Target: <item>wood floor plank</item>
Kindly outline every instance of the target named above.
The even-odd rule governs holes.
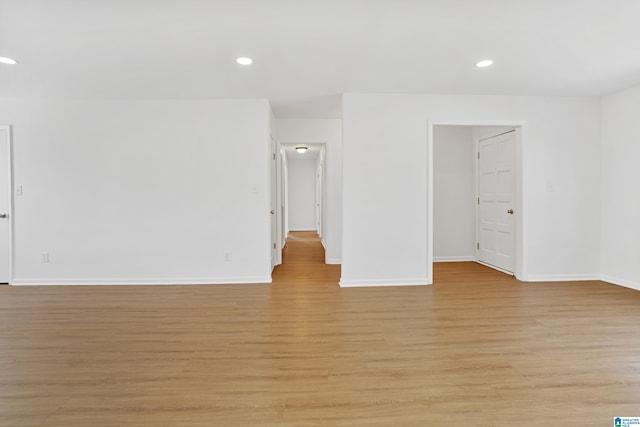
[[[612,425],[613,416],[640,415],[640,292],[600,282],[522,283],[512,277],[474,263],[441,263],[434,266],[435,284],[429,287],[338,288],[340,266],[325,265],[322,247],[314,233],[301,232],[290,235],[284,255],[284,264],[275,268],[272,285],[65,287],[0,287],[0,426],[313,426],[462,425],[487,426]]]

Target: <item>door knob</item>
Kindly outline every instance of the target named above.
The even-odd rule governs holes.
[[[270,211],[271,214],[275,214],[275,211],[273,210]]]
[[[507,211],[508,214],[513,214],[514,212],[514,210],[512,209],[510,209],[508,210]]]
[[[8,218],[8,214],[4,213],[0,213],[0,218]]]

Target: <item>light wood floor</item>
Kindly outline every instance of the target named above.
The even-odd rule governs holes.
[[[473,263],[436,264],[434,287],[338,288],[339,266],[322,265],[323,253],[318,241],[309,233],[296,233],[288,240],[284,265],[275,268],[273,285],[90,287],[0,287],[0,426],[316,426],[611,426],[614,416],[640,416],[640,292],[599,282],[525,283]]]

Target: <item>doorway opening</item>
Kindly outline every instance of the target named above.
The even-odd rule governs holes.
[[[292,252],[301,245],[286,245],[293,238],[299,238],[309,242],[315,237],[320,245],[324,257],[324,239],[326,227],[326,186],[325,182],[326,170],[326,143],[281,143],[278,152],[278,172],[277,176],[278,210],[277,226],[278,230],[278,242],[281,253],[281,262],[284,263],[296,257]]]
[[[452,262],[482,264],[496,270],[513,275],[522,281],[525,275],[524,253],[522,179],[522,154],[523,122],[488,123],[476,122],[460,123],[429,123],[428,246],[428,277],[433,284],[433,263]],[[456,264],[437,268],[451,272]],[[457,264],[462,269],[469,269],[463,264]]]

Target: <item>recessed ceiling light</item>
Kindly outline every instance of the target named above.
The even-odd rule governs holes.
[[[493,63],[493,61],[489,59],[485,60],[482,60],[476,63],[476,67],[481,68],[483,68],[491,66]]]
[[[248,65],[252,64],[253,60],[251,58],[245,57],[240,57],[238,58],[237,59],[237,63],[243,65]]]
[[[4,57],[0,56],[0,63],[12,65],[17,63],[18,62],[10,58],[6,57]]]

